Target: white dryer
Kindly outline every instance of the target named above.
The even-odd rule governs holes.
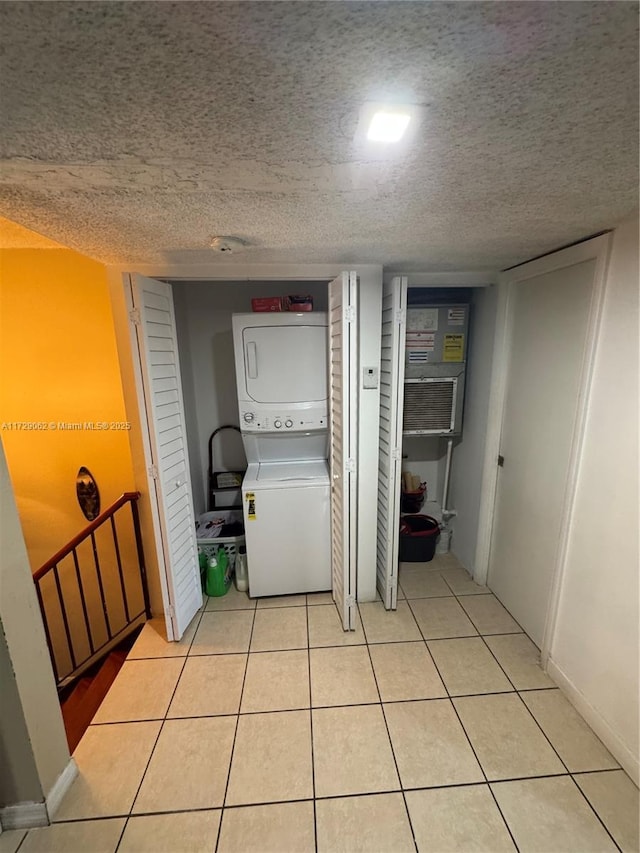
[[[248,561],[249,589],[251,597],[329,590],[331,586],[329,477],[326,459],[328,436],[327,394],[327,317],[323,312],[302,313],[253,313],[232,316],[241,431],[249,466],[243,482],[243,503]]]

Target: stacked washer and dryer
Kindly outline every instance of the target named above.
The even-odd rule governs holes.
[[[323,312],[259,313],[233,315],[233,333],[241,433],[248,464],[242,487],[250,595],[256,597],[331,590],[330,526],[330,489],[328,465],[327,316]]]

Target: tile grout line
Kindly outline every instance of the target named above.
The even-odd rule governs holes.
[[[519,630],[515,632],[497,632],[504,635],[515,633],[523,633],[526,635],[524,629],[503,604],[500,600],[488,586],[489,593],[494,599],[505,611],[517,626]],[[469,596],[459,596],[454,594],[460,605],[461,606],[478,631],[479,635],[481,633],[475,624],[471,615],[466,610],[463,603],[458,599],[463,598],[469,598]],[[488,636],[493,636],[494,634],[487,632],[483,632]]]
[[[619,850],[621,850],[615,839],[598,813],[580,786],[573,777],[573,774],[569,767],[551,741],[547,734],[544,730],[533,712],[529,707],[520,694],[522,692],[531,692],[536,689],[547,690],[560,689],[555,683],[553,687],[539,688],[529,688],[521,691],[516,687],[516,694],[533,719],[562,765],[566,770],[569,777],[589,807],[603,827],[605,831]],[[511,684],[513,684],[513,682],[487,642],[484,636],[497,636],[494,634],[480,634],[485,645]],[[496,600],[505,610],[521,630],[521,632],[534,646],[536,645],[531,638],[520,624],[507,609],[497,596],[492,591],[492,594]],[[603,772],[595,770],[594,773]],[[462,602],[459,603],[463,607]],[[471,616],[469,617],[473,623]]]
[[[515,684],[506,671],[491,649],[488,643],[486,642],[485,635],[479,634],[484,647],[489,651],[490,656],[495,662],[513,689],[513,691],[518,692],[518,689]]]
[[[440,785],[411,787],[403,789],[410,792],[466,788],[483,787],[488,784],[484,781],[464,783],[456,783],[449,785]],[[173,815],[217,811],[222,811],[218,808],[198,807],[189,809],[167,810],[152,812],[141,812],[133,817],[152,817],[162,815]],[[364,797],[374,797],[399,793],[403,791],[391,790],[322,796],[316,799],[326,801]],[[308,798],[298,798],[291,800],[284,801],[278,800],[234,805],[225,807],[231,810],[240,810],[260,806],[277,806],[290,803],[298,803],[313,802]],[[127,819],[127,814],[116,814],[60,821],[56,825],[100,822],[116,819]],[[516,777],[498,780],[488,783],[489,789],[494,784],[541,779],[565,778],[573,774],[558,773],[560,774],[543,774],[532,777]],[[608,771],[584,771],[588,773],[605,772],[614,772],[614,768]],[[24,837],[20,843],[20,848],[24,842]],[[29,831],[25,830],[25,838]]]
[[[447,694],[448,701],[461,727],[480,770],[483,776],[488,789],[514,845],[516,851],[520,851],[514,836],[491,788],[487,775],[468,734],[464,726],[453,701],[445,681],[441,673],[425,638],[425,646],[435,668]],[[413,615],[415,620],[415,613]]]
[[[534,780],[567,778],[573,775],[562,772],[553,774],[539,774],[535,776],[521,776],[495,780],[488,782],[482,780],[475,782],[467,782],[426,786],[408,786],[404,788],[375,791],[322,795],[315,797],[319,801],[325,801],[363,797],[374,797],[382,795],[397,794],[404,790],[408,792],[455,789],[462,788],[482,787],[487,785],[517,782],[525,782]],[[270,800],[236,804],[226,806],[225,810],[239,810],[257,807],[275,805],[279,806],[291,803],[312,802],[311,798],[298,797],[290,800]],[[133,818],[163,815],[185,814],[216,811],[222,811],[221,807],[203,807],[185,808],[173,810],[167,809],[156,811],[136,813]],[[51,825],[61,825],[100,822],[116,819],[127,819],[127,813],[101,816],[71,819],[57,822]],[[612,772],[610,771],[593,771],[597,772]],[[47,827],[37,827],[42,829]]]
[[[510,695],[514,692],[518,694],[520,700],[525,706],[546,739],[562,765],[567,771],[566,773],[548,774],[542,774],[538,776],[534,776],[516,777],[512,779],[505,779],[495,780],[495,784],[504,782],[525,781],[540,778],[560,778],[565,776],[569,776],[574,784],[578,789],[598,820],[603,826],[608,835],[612,840],[617,849],[620,849],[617,843],[596,811],[574,778],[575,774],[588,773],[616,772],[622,769],[618,767],[612,768],[606,768],[603,770],[577,771],[574,773],[570,771],[549,739],[531,710],[524,701],[520,693],[525,692],[530,692],[534,690],[541,690],[559,689],[554,685],[550,687],[536,688],[525,688],[521,691],[514,687],[513,691],[496,691],[491,693],[465,694],[458,696],[452,697],[449,691],[441,677],[437,666],[429,648],[428,643],[424,638],[422,640],[408,641],[399,640],[388,643],[375,643],[372,645],[390,645],[393,643],[404,643],[408,642],[413,644],[422,643],[426,644],[427,651],[433,661],[436,671],[440,677],[447,695],[446,697],[453,706],[457,716],[481,770],[485,781],[474,783],[464,783],[452,785],[430,786],[419,788],[410,788],[406,790],[427,790],[443,788],[462,787],[485,785],[489,788],[498,809],[506,825],[506,821],[497,802],[491,786],[494,783],[490,783],[478,758],[468,736],[460,718],[454,705],[452,699],[457,698],[492,695]],[[305,605],[295,605],[294,607],[305,606],[305,613],[307,621],[307,644],[306,649],[307,653],[309,677],[309,706],[311,725],[312,774],[313,784],[313,798],[315,843],[316,851],[317,849],[316,800],[322,800],[339,799],[342,797],[375,796],[381,793],[399,793],[396,791],[359,793],[328,797],[317,797],[315,787],[315,768],[313,752],[313,712],[311,690],[311,660],[310,656],[311,652],[310,641],[309,618],[309,604]],[[274,801],[274,803],[257,803],[239,804],[236,806],[226,806],[226,800],[227,792],[230,778],[233,755],[239,722],[241,702],[248,668],[249,656],[252,653],[248,651],[242,653],[247,655],[239,705],[237,714],[228,714],[204,715],[206,717],[236,716],[236,726],[234,734],[234,738],[227,776],[227,781],[220,819],[216,844],[216,850],[220,840],[223,813],[225,809],[231,809],[244,808],[259,805],[275,805],[282,801]],[[189,645],[189,650],[183,660],[181,669],[164,717],[161,722],[161,725],[140,783],[134,799],[134,805],[141,788],[158,741],[161,733],[168,718],[167,715],[185,668],[188,657],[203,657],[200,655],[191,655],[190,651],[195,639],[196,634],[202,620],[205,612],[219,613],[224,611],[205,611],[204,608],[199,615],[198,624]],[[373,662],[370,647],[372,644],[366,638],[366,631],[362,622],[363,631],[368,654],[380,700],[380,702],[370,703],[351,703],[350,705],[332,706],[319,706],[322,707],[359,707],[380,704],[382,709],[388,736],[393,756],[401,786],[401,790],[412,833],[413,835],[413,829],[404,793],[405,789],[401,782],[394,750],[384,711],[384,704],[382,700]],[[148,814],[152,815],[157,814],[178,814],[186,812],[210,811],[210,808],[188,809],[182,809],[175,811],[140,813],[137,816],[132,814],[133,804],[128,814],[120,815],[116,816],[108,815],[86,818],[73,819],[69,821],[59,821],[55,823],[64,823],[85,822],[111,819],[114,817],[121,817],[125,819],[116,850],[120,847],[123,836],[129,821],[131,817],[136,817]],[[483,642],[498,665],[505,675],[510,684],[514,684],[511,680],[488,644],[485,635],[479,633],[475,635],[482,637]],[[169,655],[169,656],[158,658],[132,658],[133,661],[138,660],[179,659],[178,655]],[[92,724],[95,726],[115,724],[120,724],[128,722],[147,722],[145,721],[131,721],[112,721],[104,723]],[[252,626],[249,641],[249,649],[252,640],[253,628],[255,624],[255,614],[257,611],[257,607],[252,609],[254,614],[252,621]],[[516,636],[521,633],[524,633],[527,637],[526,632],[505,632],[505,636]],[[282,652],[291,651],[286,649],[280,649],[276,650],[265,650],[265,653]],[[288,610],[292,608],[286,606],[277,608],[262,608],[263,610],[284,609]],[[300,798],[302,799],[285,802],[309,802],[309,798]],[[171,718],[172,720],[201,718],[203,714],[196,717],[176,718]],[[416,617],[410,605],[408,609],[417,625]],[[393,703],[417,701],[408,699],[406,700],[392,700]],[[23,846],[28,830],[21,840],[18,849]],[[446,639],[463,639],[456,637],[454,638],[437,638],[434,642]],[[332,648],[332,645],[318,648]],[[435,696],[433,700],[419,700],[422,701],[435,701]],[[306,710],[304,709],[285,709],[288,710]],[[507,824],[507,828],[512,838],[511,832]],[[409,605],[411,600],[405,599]],[[246,608],[243,612],[247,612],[250,608]],[[423,636],[419,624],[418,629]],[[265,713],[263,712],[247,712],[250,713]],[[219,655],[204,655],[207,656],[221,656]],[[459,596],[454,595],[457,601]],[[437,598],[443,598],[446,596],[440,596]],[[415,843],[415,834],[414,836],[414,845]],[[489,636],[497,636],[495,635],[486,635]],[[357,648],[357,644],[353,647]],[[340,648],[340,645],[335,648]]]
[[[240,716],[240,709],[242,702],[251,651],[250,652],[255,622],[255,615],[257,611],[257,604],[253,611],[252,622],[247,647],[245,665],[240,694],[238,702],[238,711],[236,715],[236,719],[227,775],[222,802],[220,809],[220,820],[218,824],[214,853],[217,853],[218,846],[220,840],[228,790],[239,724]]]
[[[622,772],[632,781],[636,788],[638,787],[621,765],[617,767],[605,768],[601,769],[591,770],[584,770],[570,771],[570,775],[574,776],[585,775],[600,773],[605,773]]]
[[[447,569],[439,571],[440,576],[456,598],[458,598],[460,594],[455,592],[451,584],[444,575],[443,573]],[[468,595],[492,594],[491,590],[485,585],[486,592],[478,592],[468,593]],[[462,570],[469,576],[469,581],[472,583],[476,583],[471,575],[464,566],[461,566]],[[481,585],[476,585],[481,589],[482,589]]]
[[[182,665],[177,679],[166,709],[164,718],[161,722],[160,726],[144,770],[132,801],[116,846],[114,853],[117,853],[132,814],[134,806],[143,784],[147,772],[165,724],[167,715],[182,676],[188,657],[190,651],[205,611],[206,604],[204,602],[199,616],[197,624],[190,641],[186,656],[182,659]]]
[[[550,739],[533,713],[521,696],[516,692],[519,700],[525,708],[548,743],[562,765],[566,769],[566,775],[568,775],[571,781],[605,830],[617,848],[620,849],[608,828],[600,816],[590,802],[580,787],[573,778],[572,772]]]
[[[468,617],[467,618],[476,632],[475,634],[467,634],[450,637],[433,637],[427,638],[418,622],[416,615],[411,604],[412,601],[416,601],[433,600],[431,599],[414,599],[408,600],[407,598],[407,603],[412,616],[418,628],[420,634],[424,642],[439,640],[462,639],[473,638],[478,636],[478,632],[473,623]],[[457,601],[456,596],[448,596],[445,598],[452,598]],[[466,616],[466,611],[463,610]]]
[[[125,725],[129,724],[179,720],[205,719],[232,717],[237,716],[236,712],[220,712],[222,713],[188,714],[177,716],[171,716],[108,721],[91,724],[95,728],[117,725]],[[280,713],[313,709],[317,710],[346,707],[363,707],[380,703],[375,701],[336,703],[321,705],[301,705],[296,707],[278,708],[269,710],[247,711],[240,711],[239,716],[253,716],[268,713]],[[473,693],[450,694],[452,699],[473,698],[488,696],[504,696],[519,693],[525,693],[560,690],[556,687],[546,687],[521,690],[514,689]],[[440,700],[449,696],[433,696],[416,699],[390,699],[384,700],[384,704],[401,704],[418,701],[431,702]],[[303,649],[270,650],[268,654],[276,655],[296,651],[306,651]],[[588,772],[601,772],[622,769],[621,767],[596,769],[591,771],[572,771],[577,773]],[[350,646],[332,647],[337,649],[350,648],[363,648],[363,644]],[[414,644],[424,645],[426,641],[418,641]],[[375,645],[381,646],[389,644],[380,643]],[[324,647],[316,650],[322,651]]]
[[[24,831],[24,834],[18,845],[15,850],[15,853],[19,853],[20,850],[23,846],[28,835],[30,830],[28,829]],[[6,831],[10,831],[8,830],[3,830]]]
[[[316,798],[315,767],[315,758],[313,734],[312,688],[311,673],[311,657],[310,636],[308,595],[305,599],[306,605],[307,650],[308,673],[309,685],[309,717],[310,723],[312,786],[313,804],[314,846],[315,853],[317,853],[318,849],[317,815]]]
[[[617,849],[622,853],[622,849],[616,840],[604,821],[600,816],[595,807],[590,801],[580,786],[576,781],[573,773],[569,772],[569,776],[574,785],[577,789],[584,800],[595,815],[597,819],[603,827]],[[618,770],[623,768],[613,768],[610,770]],[[589,771],[592,772],[608,772],[606,771]]]
[[[477,631],[473,634],[428,638],[426,641],[433,641],[476,638],[480,636],[518,636],[526,633],[522,631],[514,632],[505,632],[481,635]],[[189,653],[188,657],[216,657],[226,655],[242,655],[248,653],[245,651],[239,652],[227,651],[217,652]],[[419,640],[404,640],[370,641],[370,645],[382,645],[404,643],[420,643],[426,640],[422,634]],[[186,655],[167,655],[163,656],[135,658],[131,661],[180,659]],[[285,649],[277,649],[253,650],[251,654],[263,654],[275,651],[305,651],[307,646]],[[344,648],[346,644],[335,644],[331,643],[326,645],[311,646],[311,648]],[[434,599],[402,599],[398,601],[405,601],[410,606],[411,601],[426,600]],[[348,643],[348,647],[366,644],[362,643]],[[245,610],[243,611],[215,611],[219,612],[254,612]],[[544,688],[526,688],[530,689],[546,689]],[[317,608],[322,605],[312,605]],[[279,608],[283,610],[292,608]],[[455,596],[447,596],[450,598]]]
[[[567,775],[571,778],[569,769],[545,733],[535,717],[530,710],[516,689],[516,694],[519,700],[529,713],[547,741],[560,762],[567,772]],[[513,685],[513,683],[509,677],[492,651],[485,639],[485,635],[481,633],[476,624],[473,620],[472,616],[466,611],[462,602],[458,601],[458,602],[465,612],[476,628],[485,645],[489,650],[492,656],[496,661],[498,665],[504,673],[509,682]],[[504,606],[495,595],[491,592],[494,598],[504,609],[507,614],[512,618],[516,625],[521,629],[520,633],[521,633],[528,637],[528,636],[520,624],[514,619],[512,615]],[[493,789],[489,783],[489,781],[487,778],[487,782],[493,798],[508,828],[511,835],[511,831],[499,805]],[[461,718],[456,707],[455,708],[455,703],[452,702],[455,712],[460,722],[473,750],[473,745],[471,744],[471,740],[465,728]],[[476,759],[481,767],[484,775],[486,776],[484,769],[476,754]],[[572,778],[574,786],[580,790],[578,786]],[[597,814],[595,815],[602,824],[602,822]],[[515,839],[512,834],[512,838],[515,845]],[[609,835],[608,831],[605,826],[605,829]],[[456,596],[456,600],[458,600],[458,596]],[[563,775],[562,773],[557,775]],[[493,635],[487,635],[490,636],[495,636]],[[474,753],[475,755],[475,748]]]
[[[477,629],[479,634],[484,644],[502,671],[509,682],[513,686],[515,691],[519,693],[521,690],[516,686],[514,681],[503,666],[486,639],[487,636],[516,636],[521,633],[537,648],[533,641],[511,614],[502,604],[495,594],[486,587],[493,596],[518,626],[521,630],[515,633],[511,632],[502,634],[492,634],[482,633]],[[551,687],[535,688],[522,688],[523,691],[542,689],[553,689],[558,687],[555,684]],[[457,601],[464,609],[464,605],[459,600],[459,596],[454,593]],[[473,622],[472,618],[467,614],[468,618]]]
[[[359,604],[356,604],[360,618],[362,628],[366,643],[366,647],[374,681],[380,702],[379,702],[392,755],[405,810],[416,853],[418,853],[418,847],[415,833],[408,806],[398,764],[387,720],[373,660],[371,654],[366,632],[365,624],[361,614]]]
[[[575,788],[577,788],[583,798],[617,848],[620,850],[615,840],[602,819],[579,786],[575,781],[568,766],[561,756],[535,716],[516,688],[515,691],[515,695],[517,695],[519,700],[525,708],[546,740],[560,762],[565,769]],[[468,614],[463,604],[459,601],[460,606],[464,609],[468,617],[472,622],[478,631],[485,645],[500,667],[511,684],[513,685],[513,683],[504,669],[494,654],[489,645],[485,640],[485,636],[495,636],[490,634],[482,634],[477,627],[470,614]],[[500,605],[520,629],[522,634],[524,634],[533,644],[533,641],[513,616],[507,609],[493,592],[491,593],[493,597]],[[496,799],[490,784],[489,786],[494,799]],[[462,719],[458,716],[462,725]],[[454,709],[456,705],[452,702]],[[458,596],[456,596],[456,600],[458,600]],[[496,780],[500,782],[504,780]],[[556,774],[559,775],[566,775],[564,774]],[[457,714],[457,709],[455,709]]]
[[[580,786],[576,781],[574,777],[575,774],[570,771],[569,775],[574,785],[578,790],[583,798],[591,809],[611,839],[617,849],[622,853],[622,848],[617,842],[612,833],[608,828],[604,821],[600,816],[595,807],[588,798]],[[622,770],[622,768],[610,768],[610,772],[614,770]],[[585,771],[590,773],[601,772],[608,772],[606,771]]]
[[[520,850],[510,827],[499,804],[483,766],[477,754],[470,737],[465,727],[454,703],[451,698],[449,700],[452,707],[471,749],[483,775],[488,789],[512,841],[516,850]]]

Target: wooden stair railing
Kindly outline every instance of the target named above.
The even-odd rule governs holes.
[[[33,574],[56,683],[59,691],[102,657],[121,640],[151,616],[146,570],[137,502],[139,492],[126,492]],[[124,509],[128,504],[131,515]]]

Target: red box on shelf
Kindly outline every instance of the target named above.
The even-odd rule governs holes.
[[[278,296],[276,297],[266,297],[252,298],[251,303],[253,312],[282,312],[282,298]]]

